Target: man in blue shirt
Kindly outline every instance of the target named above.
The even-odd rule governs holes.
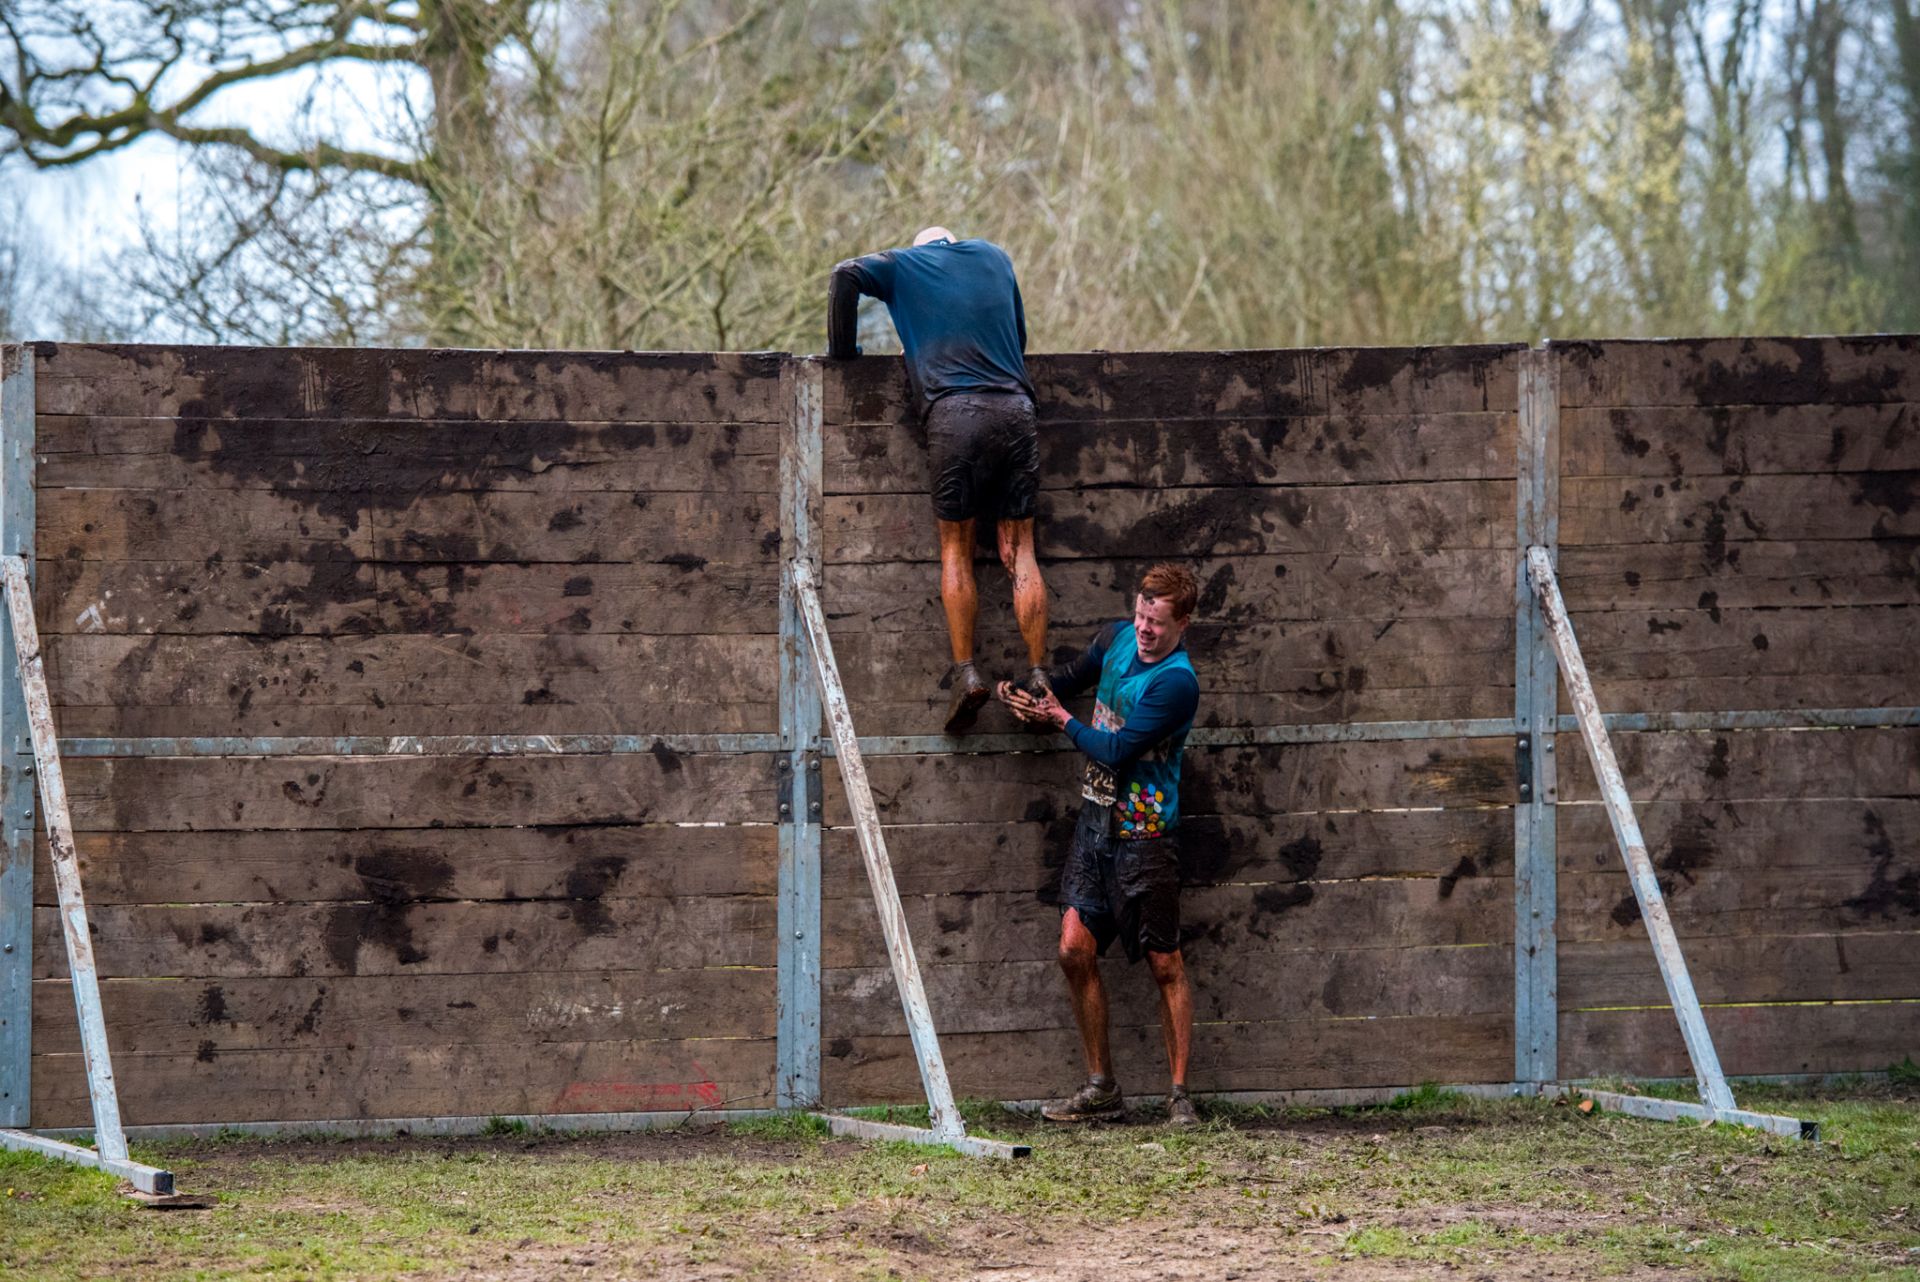
[[[999,554],[1012,580],[1015,611],[1031,667],[1022,687],[1038,691],[1043,680],[1048,599],[1034,552],[1033,522],[1038,466],[1034,403],[1023,357],[1027,339],[1022,302],[1010,258],[1000,247],[982,239],[957,240],[943,227],[929,227],[916,235],[913,246],[840,262],[832,273],[829,309],[829,356],[843,359],[857,356],[857,306],[862,293],[885,302],[902,344],[915,400],[925,418],[942,564],[941,593],[949,631],[953,668],[945,683],[952,695],[945,730],[954,735],[970,729],[991,690],[972,660],[978,596],[973,573],[976,517],[997,520]]]
[[[1042,1110],[1049,1121],[1076,1122],[1118,1118],[1125,1110],[1113,1072],[1108,1036],[1108,1008],[1097,959],[1116,937],[1132,962],[1145,955],[1158,986],[1165,1044],[1170,1066],[1169,1118],[1176,1126],[1194,1125],[1199,1119],[1185,1088],[1192,1026],[1192,996],[1180,947],[1178,826],[1181,758],[1198,707],[1199,685],[1183,642],[1198,596],[1198,585],[1188,569],[1163,563],[1144,574],[1135,600],[1133,622],[1116,621],[1101,629],[1086,653],[1048,673],[1051,689],[1036,697],[1003,684],[998,692],[1024,720],[1063,729],[1086,758],[1081,810],[1062,874],[1059,956],[1068,984],[1090,1078],[1072,1097]],[[1054,692],[1069,696],[1098,683],[1092,726],[1068,714]]]

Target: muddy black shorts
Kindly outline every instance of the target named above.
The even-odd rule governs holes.
[[[1179,950],[1179,852],[1174,835],[1140,840],[1121,840],[1109,834],[1109,810],[1090,802],[1082,805],[1062,874],[1060,907],[1076,909],[1102,955],[1117,937],[1130,961],[1139,961],[1145,952],[1171,953]]]
[[[927,416],[927,434],[935,516],[944,521],[964,521],[980,516],[1000,521],[1027,520],[1034,515],[1038,468],[1036,418],[1032,401],[1020,392],[955,392],[934,402]]]

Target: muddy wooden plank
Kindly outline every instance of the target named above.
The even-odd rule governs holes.
[[[1344,811],[1388,808],[1510,805],[1514,795],[1512,743],[1503,738],[1187,748],[1183,764],[1182,807],[1184,815]],[[988,815],[1016,815],[1047,822],[1077,804],[1081,757],[1069,751],[1038,754],[878,757],[867,766],[883,823],[963,823]],[[837,780],[829,769],[826,790],[826,822],[840,827],[850,823]]]
[[[1349,951],[1333,948],[1320,953],[1290,955],[1283,966],[1259,963],[1244,965],[1216,953],[1196,958],[1189,970],[1199,1022],[1309,1019],[1319,1017],[1374,1018],[1500,1013],[1512,1009],[1511,948],[1483,946]],[[932,965],[925,970],[930,1002],[943,1038],[957,1034],[1056,1029],[1073,1026],[1067,988],[1057,964],[1048,958],[1020,962]],[[885,966],[828,970],[824,977],[823,1025],[827,1037],[896,1036],[907,1032],[890,973]],[[1158,1018],[1158,993],[1145,966],[1127,966],[1117,949],[1104,967],[1113,1023],[1147,1025]]]
[[[1036,542],[1041,555],[1052,558],[1166,557],[1171,552],[1256,555],[1323,552],[1381,555],[1511,546],[1511,514],[1514,485],[1505,479],[1360,486],[1253,486],[1154,490],[1094,489],[1043,492],[1037,506]],[[834,496],[826,501],[825,544],[828,564],[881,560],[931,561],[937,559],[936,527],[925,499],[917,495]]]
[[[778,568],[774,562],[587,565],[439,564],[396,565],[337,560],[81,561],[58,557],[39,561],[35,603],[49,636],[67,633],[210,635],[228,633],[267,638],[405,633],[561,636],[584,634],[680,635],[774,633]]]
[[[1637,805],[1658,801],[1729,801],[1776,798],[1909,798],[1920,794],[1920,731],[1910,727],[1826,730],[1632,733],[1612,736],[1629,792]],[[1559,755],[1559,788],[1561,803],[1598,800],[1591,769],[1583,750],[1563,750]]]
[[[388,561],[645,563],[698,566],[713,562],[747,563],[777,559],[779,551],[779,516],[774,496],[762,494],[571,491],[551,495],[511,492],[430,493],[372,513],[377,558]]]
[[[773,1039],[704,1038],[649,1041],[454,1043],[435,1046],[361,1046],[224,1052],[115,1056],[122,1108],[129,1125],[287,1120],[647,1111],[772,1106]],[[84,1073],[73,1056],[35,1056],[33,1121],[36,1126],[85,1125],[88,1113]]]
[[[1680,680],[1606,680],[1599,687],[1607,713],[1653,712],[1660,713],[1681,709],[1698,712],[1854,708],[1911,706],[1914,694],[1913,682],[1882,675],[1817,674],[1743,677],[1687,678]],[[1569,714],[1573,709],[1562,693],[1560,712]]]
[[[1920,1041],[1920,1001],[1852,1004],[1708,1006],[1703,1013],[1722,1065],[1728,1076],[1883,1071],[1909,1054]],[[1668,1009],[1563,1012],[1559,1024],[1561,1070],[1568,1077],[1616,1076],[1691,1077],[1692,1072],[1676,1019]]]
[[[111,979],[102,983],[102,998],[116,1056],[294,1048],[431,1046],[460,1043],[639,1041],[697,1037],[772,1037],[775,1023],[773,971],[733,967],[701,970],[549,971],[491,976],[420,974],[217,980]],[[42,981],[35,986],[35,1049],[42,1054],[78,1054],[69,986],[64,981]]]
[[[778,562],[771,557],[748,563],[710,562],[690,556],[673,562],[600,565],[431,564],[383,567],[378,581],[406,630],[448,633],[527,633],[544,635],[610,633],[653,635],[774,633],[777,629]]]
[[[1685,870],[1658,874],[1675,932],[1683,943],[1695,938],[1768,934],[1920,931],[1920,854],[1839,858],[1817,869]],[[1559,938],[1570,941],[1646,939],[1633,889],[1622,872],[1563,873],[1559,880]]]
[[[1789,404],[1583,408],[1561,412],[1561,467],[1567,476],[1670,477],[1733,474],[1858,472],[1920,469],[1920,404],[1899,402],[1854,404]]]
[[[599,823],[766,821],[775,803],[771,754],[680,754],[664,747],[656,753],[551,757],[340,757],[73,759],[66,768],[76,831],[184,831],[218,829],[388,828]]]
[[[1638,478],[1569,478],[1561,487],[1561,539],[1565,544],[1698,543],[1708,565],[1733,557],[1754,540],[1907,539],[1920,534],[1920,470],[1845,474],[1693,478],[1677,484]]]
[[[567,899],[505,903],[479,901],[423,902],[400,898],[331,904],[175,905],[99,905],[90,914],[101,973],[114,978],[310,977],[395,974],[500,975],[524,971],[675,970],[774,965],[775,902],[767,896],[600,897],[596,886],[582,885]],[[62,979],[66,974],[56,909],[36,910],[36,979]]]
[[[627,422],[620,423],[274,419],[214,419],[44,415],[38,419],[36,484],[41,488],[80,487],[159,489],[267,490],[286,497],[360,491],[384,503],[427,492],[472,490],[562,493],[599,490],[641,491],[770,492],[775,488],[778,448],[775,425],[764,423]]]
[[[1188,630],[1187,645],[1202,687],[1200,725],[1260,724],[1503,715],[1511,710],[1512,619],[1239,625],[1200,620]],[[946,632],[855,633],[836,643],[836,655],[849,690],[856,723],[865,734],[914,733],[944,720],[948,697],[942,686],[951,667]],[[1028,654],[1018,635],[995,630],[977,632],[975,655],[984,673],[1010,676],[1027,670]],[[1090,695],[1068,702],[1084,718],[1090,715]]]
[[[903,359],[896,356],[870,356],[852,360],[823,362],[823,417],[830,433],[843,424],[918,420],[919,408],[910,395]],[[1099,353],[1035,354],[1027,357],[1028,374],[1035,391],[1037,412],[1042,422],[1107,417],[1108,408],[1100,379],[1105,357]]]
[[[60,489],[45,491],[39,498],[35,544],[54,556],[95,561],[133,559],[205,561],[211,558],[256,560],[351,561],[365,558],[374,550],[364,494],[335,492],[317,508],[259,491],[224,496],[217,501],[203,490]]]
[[[1743,541],[1733,548],[1690,542],[1563,547],[1557,572],[1571,609],[1587,613],[1613,608],[1742,608],[1823,605],[1861,606],[1920,603],[1920,539],[1890,538],[1874,540]]]
[[[1518,403],[1518,359],[1523,347],[1517,343],[1395,348],[1329,348],[1314,352],[1314,379],[1330,409],[1372,413],[1415,412],[1515,411]]]
[[[1182,948],[1197,965],[1202,958],[1239,959],[1252,966],[1267,958],[1278,972],[1294,954],[1365,943],[1375,949],[1493,944],[1511,941],[1511,880],[1489,877],[1446,882],[1436,878],[1243,884],[1192,888],[1181,895]],[[903,899],[916,950],[926,966],[1052,960],[1057,956],[1059,910],[1028,892],[980,892]],[[887,956],[870,901],[830,898],[823,903],[826,968],[878,966]]]
[[[1903,932],[1830,934],[1744,935],[1687,939],[1684,944],[1688,967],[1702,1001],[1712,1003],[1920,998],[1920,929]],[[1664,1005],[1669,998],[1645,937],[1637,940],[1563,942],[1559,953],[1559,992],[1562,1010]]]
[[[1744,878],[1753,872],[1810,873],[1838,865],[1859,865],[1920,848],[1920,799],[1883,797],[1871,799],[1698,801],[1639,802],[1634,807],[1654,863],[1663,876]],[[1611,873],[1622,866],[1604,812],[1597,804],[1563,806],[1558,813],[1559,865],[1568,873]]]
[[[1195,573],[1203,592],[1195,614],[1201,622],[1235,623],[1368,619],[1378,628],[1395,619],[1488,618],[1512,615],[1512,552],[1507,549],[1456,549],[1437,552],[1364,557],[1341,554],[1178,557]],[[858,632],[937,632],[946,627],[934,565],[890,561],[834,566],[826,572],[822,600],[837,637]],[[1106,621],[1131,617],[1133,596],[1151,558],[1050,560],[1044,563],[1053,645],[1084,646]],[[1006,574],[996,559],[976,564],[980,630],[1012,628],[1015,622]],[[1920,582],[1912,592],[1920,600]]]
[[[1181,843],[1182,877],[1185,886],[1408,877],[1453,878],[1512,875],[1511,815],[1499,809],[1477,810],[1406,810],[1314,815],[1196,816],[1183,821]],[[1068,803],[1050,820],[888,826],[886,837],[900,889],[906,895],[1000,891],[1037,894],[1056,885],[1078,808]],[[823,894],[829,898],[863,899],[870,896],[852,830],[834,827],[823,834]]]
[[[1645,405],[1848,404],[1920,400],[1920,339],[1910,335],[1865,337],[1743,338],[1553,343],[1560,362],[1562,404],[1567,407]]]
[[[1201,1024],[1195,1028],[1189,1086],[1198,1091],[1271,1090],[1414,1085],[1430,1081],[1477,1082],[1501,1080],[1512,1068],[1512,1022],[1510,1014],[1370,1020],[1295,1020]],[[1077,1033],[1064,1026],[1053,1031],[943,1035],[942,1046],[956,1093],[969,1097],[1027,1099],[1066,1096],[1085,1077]],[[825,1094],[836,1106],[915,1101],[920,1088],[910,1043],[906,1037],[830,1037],[822,1063]],[[1111,1029],[1117,1076],[1124,1089],[1140,1094],[1164,1091],[1167,1068],[1158,1020]]]
[[[1163,487],[1253,484],[1332,484],[1506,477],[1513,473],[1515,418],[1511,413],[1350,415],[1211,420],[1190,419],[1070,421],[1053,424],[1040,436],[1040,482],[1042,489],[1071,489],[1082,485]],[[930,490],[925,430],[919,423],[895,423],[838,426],[825,434],[826,491],[833,494],[900,493],[926,495]]]
[[[41,542],[35,587],[36,609],[48,638],[71,633],[207,635],[232,632],[266,636],[356,634],[443,630],[429,600],[414,599],[402,605],[380,589],[377,566],[327,557],[325,546],[295,557],[279,557],[277,549],[236,548],[232,559],[224,554],[201,561],[97,560],[69,557]],[[138,555],[142,549],[125,549],[123,556]],[[264,552],[267,559],[247,559]]]
[[[47,648],[49,682],[60,730],[70,736],[626,733],[764,731],[777,726],[774,638],[754,636],[645,636],[591,634],[548,636],[422,636],[241,638],[232,636],[68,635],[50,638]]]
[[[1605,708],[1611,711],[1610,682],[1683,682],[1690,678],[1800,676],[1810,681],[1832,674],[1884,677],[1888,698],[1869,702],[1901,703],[1913,693],[1914,677],[1920,674],[1920,651],[1910,643],[1920,632],[1920,612],[1909,606],[1846,606],[1756,610],[1720,606],[1715,598],[1703,609],[1572,611],[1573,624]],[[1695,706],[1689,701],[1669,707]]]
[[[76,843],[90,904],[287,904],[341,901],[405,902],[410,899],[479,900],[563,900],[588,894],[625,898],[719,895],[771,895],[775,890],[777,854],[773,825],[608,824],[537,827],[196,832],[187,839],[176,833],[100,832],[78,834]],[[37,835],[37,902],[54,904],[43,831]]]
[[[173,347],[154,345],[42,344],[36,348],[36,407],[47,414],[238,419],[352,419],[778,422],[779,355],[771,353],[672,353],[477,351],[438,349]]]

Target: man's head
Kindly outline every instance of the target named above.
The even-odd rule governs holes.
[[[915,236],[912,243],[914,247],[919,247],[935,241],[942,240],[954,241],[958,239],[951,231],[942,226],[935,225],[921,229]]]
[[[1134,620],[1137,651],[1143,660],[1155,662],[1171,653],[1181,642],[1198,600],[1198,585],[1192,573],[1183,566],[1162,562],[1148,570],[1141,580],[1136,597]]]

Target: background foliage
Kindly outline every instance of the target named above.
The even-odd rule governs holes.
[[[1,0],[0,177],[80,163],[158,132],[188,151],[197,171],[182,223],[80,280],[55,284],[67,333],[234,341],[817,350],[823,342],[825,274],[837,258],[902,243],[928,221],[1002,242],[1020,267],[1036,349],[1237,347],[1625,336],[1920,328],[1920,0],[1083,0],[1022,8],[983,0],[233,0]],[[400,70],[412,91],[365,104],[376,147],[297,107],[285,129],[221,115],[222,99],[255,82],[306,84],[347,63]],[[19,221],[0,208],[0,330],[29,286],[49,290]]]

